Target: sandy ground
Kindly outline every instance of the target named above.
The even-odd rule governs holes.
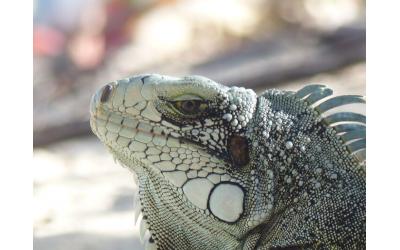
[[[35,148],[33,161],[34,166],[34,250],[122,250],[143,249],[140,243],[138,229],[134,224],[133,203],[133,195],[136,188],[132,174],[126,169],[115,164],[111,156],[96,138],[92,136],[70,140],[51,145],[45,148]],[[365,64],[359,64],[333,74],[322,74],[310,79],[306,79],[282,85],[282,89],[294,90],[299,89],[304,83],[319,82],[328,83],[339,94],[365,94]]]
[[[94,137],[76,139],[56,144],[49,149],[39,149],[34,151],[34,166],[35,170],[34,191],[34,250],[86,250],[90,249],[105,250],[111,250],[142,249],[138,235],[138,229],[134,226],[133,203],[133,195],[136,188],[132,175],[128,170],[116,164],[104,146]]]

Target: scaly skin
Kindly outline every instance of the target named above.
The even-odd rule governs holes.
[[[326,116],[328,109],[348,103],[365,103],[361,96],[347,96],[331,99],[331,89],[321,85],[310,85],[297,92],[268,90],[258,97],[252,90],[234,87],[230,88],[203,77],[195,76],[176,78],[158,75],[139,75],[106,85],[93,96],[91,104],[91,128],[119,162],[135,172],[139,181],[139,212],[142,219],[141,230],[145,236],[145,244],[148,249],[365,249],[365,162],[362,158],[365,151],[365,117],[354,113],[336,113]]]

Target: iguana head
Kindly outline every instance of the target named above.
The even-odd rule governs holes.
[[[268,206],[263,206],[262,211],[256,204],[267,197],[253,194],[257,191],[258,180],[251,166],[253,146],[247,135],[257,105],[257,96],[252,90],[241,88],[223,86],[203,77],[195,76],[176,78],[158,75],[140,75],[107,84],[92,97],[90,123],[93,131],[119,161],[137,174],[139,182],[139,195],[144,222],[143,227],[149,229],[151,236],[149,243],[156,244],[159,249],[200,249],[233,248],[238,246],[242,237],[265,219],[268,214],[265,210]]]

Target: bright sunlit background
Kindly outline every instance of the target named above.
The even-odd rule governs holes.
[[[129,172],[114,163],[111,156],[90,132],[88,121],[90,96],[97,88],[110,81],[141,73],[154,73],[175,75],[200,74],[228,85],[240,85],[260,91],[266,88],[297,89],[309,82],[321,82],[330,86],[339,94],[365,94],[365,1],[357,0],[274,0],[231,0],[149,0],[35,0],[34,5],[33,49],[34,61],[34,124],[34,250],[95,250],[113,249],[117,250],[142,249],[133,215],[133,194],[136,186]]]

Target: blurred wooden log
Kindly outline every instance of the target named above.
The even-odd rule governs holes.
[[[333,71],[341,68],[347,65],[361,61],[365,61],[365,37],[365,29],[354,27],[344,27],[331,34],[310,34],[309,38],[299,37],[287,33],[268,41],[250,45],[246,48],[218,58],[204,64],[193,67],[192,74],[204,75],[214,80],[227,85],[245,85],[250,88],[256,89],[262,87],[272,87],[281,83],[315,75],[322,72]]]
[[[72,121],[68,123],[62,123],[55,126],[49,126],[39,130],[33,132],[33,146],[36,147],[45,146],[52,143],[63,140],[79,136],[84,136],[88,135],[92,133],[90,127],[88,120],[82,121]]]
[[[365,25],[363,24],[359,27],[351,26],[342,28],[329,34],[319,34],[311,33],[306,36],[300,36],[290,32],[283,34],[267,40],[247,44],[243,48],[224,55],[219,56],[203,64],[193,66],[188,73],[206,76],[218,82],[228,85],[245,86],[249,88],[257,89],[277,86],[280,83],[311,76],[319,73],[336,70],[357,62],[365,61]],[[81,118],[63,123],[52,124],[38,128],[34,126],[33,147],[44,146],[54,142],[77,136],[88,135],[92,133],[87,118],[83,122]],[[145,72],[159,72],[150,68]],[[89,94],[87,100],[91,99]]]

